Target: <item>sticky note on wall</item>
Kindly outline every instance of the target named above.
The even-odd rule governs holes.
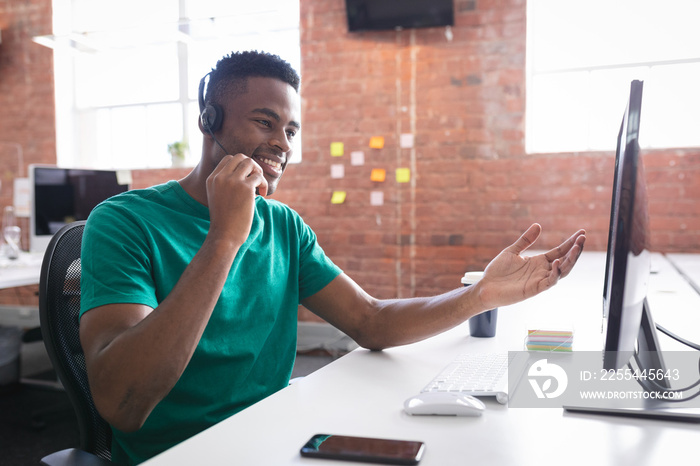
[[[400,183],[405,183],[410,181],[410,169],[408,168],[400,168],[396,169],[396,181]]]
[[[331,202],[331,204],[342,204],[345,202],[346,196],[346,192],[344,191],[334,191],[332,195]]]
[[[370,177],[371,181],[378,182],[384,182],[386,177],[386,170],[384,169],[374,168],[376,169],[372,169]]]
[[[380,206],[384,204],[384,195],[383,191],[372,191],[370,194],[370,205],[373,206]]]
[[[120,185],[129,185],[133,184],[133,179],[131,170],[118,170],[116,171],[117,183]]]
[[[16,217],[29,217],[31,214],[31,187],[29,178],[15,178],[13,183],[14,191],[14,206]]]
[[[369,144],[370,148],[381,149],[384,147],[384,137],[380,136],[373,136],[375,137],[371,137]]]
[[[332,156],[336,157],[341,156],[344,154],[344,143],[342,142],[333,142],[330,144],[330,148],[331,156]]]
[[[345,175],[344,165],[342,164],[332,164],[330,167],[330,175],[332,179],[339,179],[344,177]]]
[[[364,165],[365,162],[364,153],[363,151],[354,151],[352,152],[351,153],[351,165],[356,166],[360,166]]]

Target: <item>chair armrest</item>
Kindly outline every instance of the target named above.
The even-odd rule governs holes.
[[[116,464],[87,452],[74,448],[70,448],[53,453],[41,459],[41,465],[48,466],[106,466]]]

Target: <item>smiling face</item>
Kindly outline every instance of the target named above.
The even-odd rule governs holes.
[[[300,102],[299,95],[292,86],[278,79],[262,77],[249,77],[237,92],[233,92],[221,102],[224,114],[222,126],[216,137],[231,155],[241,153],[250,157],[263,169],[268,185],[268,196],[274,192],[292,154],[295,137],[300,130]],[[225,154],[217,146],[214,150],[214,165],[218,164]]]

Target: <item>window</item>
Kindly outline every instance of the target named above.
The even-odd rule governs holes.
[[[167,146],[173,142],[185,140],[191,149],[185,164],[194,165],[199,159],[202,136],[197,125],[198,108],[197,93],[200,79],[225,55],[233,51],[256,49],[278,54],[296,69],[300,70],[299,3],[287,0],[264,0],[253,2],[224,2],[216,0],[164,0],[105,2],[89,0],[54,0],[54,35],[34,39],[54,48],[57,136],[57,156],[59,165],[117,169],[169,167],[171,162]],[[294,158],[299,161],[301,146],[297,139]]]
[[[662,2],[647,0],[589,0],[585,2],[570,0],[528,0],[527,21],[527,72],[526,149],[528,153],[571,152],[593,150],[615,150],[615,142],[632,79],[644,80],[644,92],[640,144],[646,148],[691,147],[700,146],[700,116],[696,110],[700,105],[700,30],[695,23],[700,13],[700,3],[695,0],[669,0]]]

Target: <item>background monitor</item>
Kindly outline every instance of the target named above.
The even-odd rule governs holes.
[[[96,205],[110,197],[128,190],[129,184],[120,183],[116,171],[84,169],[62,168],[54,166],[30,165],[29,170],[31,196],[30,227],[30,252],[43,253],[52,237],[63,225],[80,220],[85,220]]]
[[[454,13],[453,0],[346,0],[346,8],[349,31],[378,30],[393,30],[399,28],[415,28],[454,25]]]

